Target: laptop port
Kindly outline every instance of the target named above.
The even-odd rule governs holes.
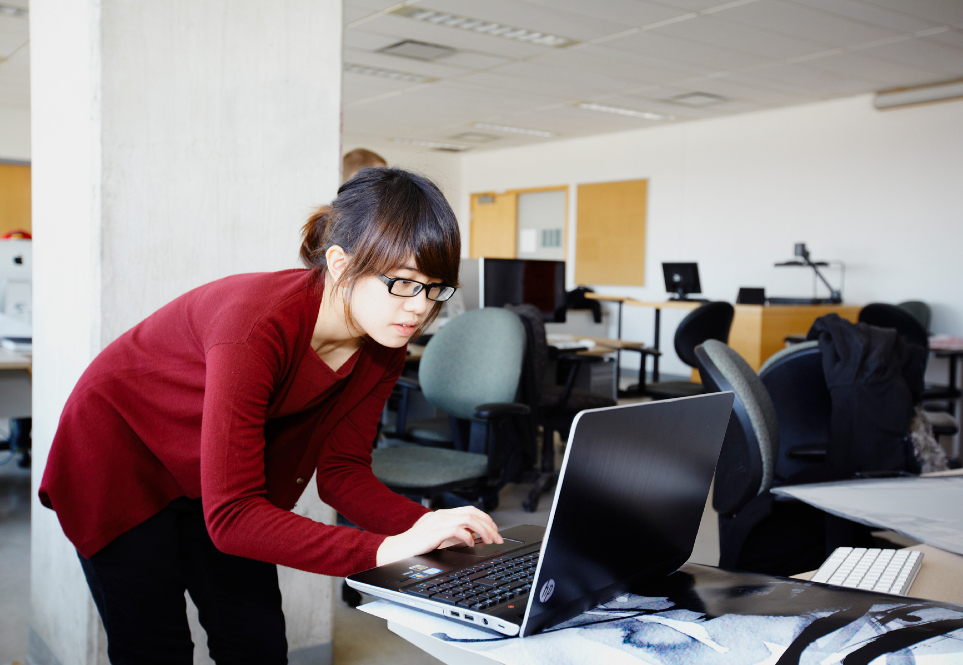
[[[471,615],[465,614],[464,617],[465,619],[470,621],[474,621],[474,617]]]
[[[460,616],[459,612],[451,611],[451,613],[450,613],[452,617],[458,617]]]
[[[489,623],[487,618],[483,618],[482,620],[484,624],[484,625],[488,625],[488,623]]]

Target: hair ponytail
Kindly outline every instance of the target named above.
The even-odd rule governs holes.
[[[321,206],[308,219],[301,230],[302,244],[300,250],[301,261],[307,268],[319,271],[326,267],[325,251],[325,233],[332,214],[331,206]]]

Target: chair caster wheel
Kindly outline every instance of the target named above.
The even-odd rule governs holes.
[[[538,501],[525,500],[522,504],[523,511],[528,513],[532,513],[537,511],[538,505]]]

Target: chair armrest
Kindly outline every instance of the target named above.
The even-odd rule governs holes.
[[[517,403],[486,403],[475,407],[474,414],[476,418],[489,420],[509,416],[530,414],[531,410],[528,405]]]
[[[810,444],[808,445],[802,445],[791,448],[786,451],[786,457],[789,459],[810,462],[821,462],[825,460],[827,452],[827,444]]]
[[[416,377],[399,376],[399,377],[395,385],[400,388],[407,389],[421,390],[419,381]]]

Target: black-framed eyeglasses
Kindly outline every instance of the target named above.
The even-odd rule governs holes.
[[[455,292],[457,288],[440,283],[425,284],[414,280],[403,278],[390,278],[384,275],[379,275],[379,279],[387,286],[390,294],[401,297],[414,297],[426,289],[426,296],[428,300],[441,302],[449,299]]]

